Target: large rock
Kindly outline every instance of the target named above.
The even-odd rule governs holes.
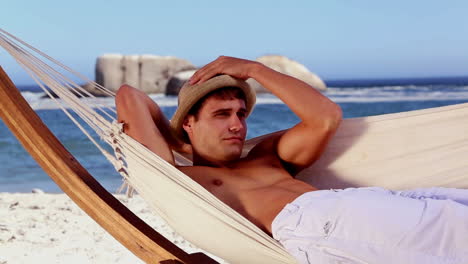
[[[307,83],[316,89],[321,90],[326,90],[326,86],[324,82],[315,74],[311,72],[303,65],[299,63],[284,56],[274,55],[266,55],[268,56],[263,56],[256,59],[259,62],[277,71],[291,76],[301,80]],[[265,92],[269,92],[256,81],[252,79],[246,81],[259,93]]]
[[[97,85],[93,82],[89,82],[80,86],[92,95],[98,97],[104,97],[111,96],[112,94],[111,92],[105,91]],[[83,93],[84,97],[88,97],[89,95],[90,94]],[[119,88],[115,88],[117,89],[113,91],[115,91]],[[77,97],[81,97],[83,96],[79,96]]]
[[[140,56],[138,55],[126,55],[128,56],[123,56],[122,64],[123,78],[123,83],[130,85],[134,87],[140,87],[140,67],[141,69]]]
[[[189,62],[185,60],[174,57],[164,56],[146,55],[140,56],[141,70],[140,89],[147,93],[165,93],[168,82],[171,77],[176,73],[182,71],[195,69],[195,66]]]
[[[166,88],[166,94],[169,95],[178,95],[179,92],[184,83],[189,80],[192,75],[197,71],[195,70],[189,70],[187,71],[182,71],[178,73],[175,74],[169,81]]]
[[[188,80],[196,68],[195,66],[186,60],[169,56],[139,55],[106,54],[97,58],[96,67],[96,82],[113,91],[117,91],[120,86],[125,83],[140,89],[146,93],[164,93],[173,95],[177,95],[184,82]],[[257,58],[258,61],[273,69],[304,81],[319,90],[325,90],[327,85],[316,75],[312,73],[303,65],[286,57],[277,55],[270,55]],[[266,92],[270,92],[253,79],[249,79],[248,82],[258,93]],[[108,95],[93,86],[88,84],[84,87],[94,95],[103,96]]]
[[[117,54],[105,54],[97,58],[96,65],[96,82],[100,84],[108,89],[115,91],[118,89],[123,82],[123,76],[122,63],[123,55]]]
[[[195,69],[195,66],[186,60],[174,57],[166,56],[144,55],[132,55],[106,54],[97,58],[96,65],[96,82],[110,90],[115,92],[123,84],[128,84],[141,90],[148,94],[153,93],[165,93],[169,79],[175,74],[182,71]],[[105,94],[89,84],[84,86],[88,91],[95,95],[101,96]]]

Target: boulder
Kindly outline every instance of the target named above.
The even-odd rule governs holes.
[[[195,70],[190,70],[186,71],[183,71],[179,72],[172,76],[168,82],[166,89],[166,95],[178,95],[179,92],[184,83],[189,80],[192,75],[197,71]]]
[[[105,54],[98,57],[96,63],[96,82],[111,90],[116,91],[120,86],[123,82],[123,78],[122,63],[123,55],[119,54]]]
[[[144,55],[140,57],[141,68],[140,77],[140,84],[139,88],[146,93],[165,93],[166,87],[168,83],[170,78],[175,74],[182,71],[195,69],[194,65],[187,61],[179,58],[167,56]]]
[[[140,67],[141,69],[140,56],[138,55],[125,55],[127,56],[123,56],[122,64],[123,78],[123,83],[127,84],[134,87],[140,87]]]
[[[140,55],[105,54],[97,58],[96,65],[96,82],[110,90],[116,92],[122,84],[128,84],[141,90],[148,94],[155,93],[165,93],[169,95],[177,95],[183,83],[189,79],[196,69],[195,66],[186,60],[170,56]],[[326,90],[326,85],[318,76],[311,72],[303,65],[286,57],[277,55],[270,55],[257,58],[256,60],[273,69],[304,81],[319,90]],[[92,85],[88,84],[83,87],[95,96],[108,96]],[[269,92],[257,82],[250,78],[247,82],[259,93],[265,92]]]
[[[266,55],[268,56],[263,56],[256,59],[259,62],[277,71],[291,76],[301,80],[307,83],[316,89],[321,90],[326,90],[326,86],[324,82],[315,74],[311,72],[303,65],[299,63],[284,56],[274,55]],[[246,81],[254,88],[257,93],[269,92],[256,81],[252,79]]]
[[[89,82],[78,86],[90,93],[92,95],[96,97],[100,97],[109,96],[109,93],[106,93],[102,91],[103,90],[97,88],[93,82]],[[68,90],[73,90],[73,94],[79,98],[90,97],[90,95],[84,91],[73,88]],[[44,98],[60,98],[54,91],[49,89],[49,94],[45,94],[40,97],[41,99]]]
[[[147,93],[165,93],[167,84],[172,76],[180,71],[191,70],[195,69],[195,66],[186,60],[181,59],[169,56],[141,55],[104,54],[98,57],[96,63],[96,82],[110,90],[116,92],[122,84],[127,84],[139,89]],[[107,95],[89,83],[83,87],[95,96],[105,96]]]
[[[102,91],[104,90],[98,88],[94,83],[90,82],[80,86],[87,91],[92,95],[98,97],[105,97],[111,95],[107,92]],[[114,93],[120,86],[120,83],[114,91],[113,89]],[[88,97],[88,95],[83,93],[84,97]],[[77,96],[80,97],[82,96]]]

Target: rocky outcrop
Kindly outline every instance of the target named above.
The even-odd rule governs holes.
[[[128,56],[123,56],[122,61],[122,66],[123,78],[122,83],[124,83],[130,85],[134,87],[139,87],[141,86],[140,79],[140,56],[138,55],[126,55]]]
[[[291,76],[301,80],[307,83],[316,89],[321,90],[326,90],[326,86],[324,82],[315,74],[311,72],[303,65],[299,63],[284,56],[274,55],[266,55],[268,56],[263,56],[256,59],[259,62],[277,71]],[[257,93],[269,92],[257,82],[250,78],[247,82],[255,89]]]
[[[169,56],[141,55],[132,55],[106,54],[97,58],[96,67],[96,82],[113,91],[117,91],[122,84],[128,84],[137,88],[147,93],[164,93],[170,78],[175,74],[181,71],[190,70],[194,70],[195,66],[186,60]],[[92,93],[96,95],[102,95],[102,93],[88,85],[86,87]]]
[[[185,60],[173,57],[166,57],[150,55],[145,55],[140,57],[141,67],[140,89],[147,93],[164,93],[166,90],[166,86],[169,80],[172,76],[178,72],[188,70],[192,70],[196,68],[189,62]]]
[[[155,93],[165,93],[169,95],[177,95],[182,85],[192,76],[196,69],[195,66],[186,60],[169,56],[143,55],[134,55],[106,54],[97,58],[96,65],[96,82],[115,92],[123,84],[128,84],[141,90],[148,94]],[[256,60],[273,69],[304,81],[319,90],[326,90],[326,85],[318,76],[311,72],[303,65],[286,57],[277,55],[270,55],[257,58]],[[252,78],[247,81],[258,93],[269,92]],[[83,87],[94,95],[101,96],[107,95],[92,85],[87,84]]]
[[[111,90],[116,91],[124,81],[122,68],[122,64],[123,56],[119,54],[105,54],[97,58],[95,72],[96,78],[96,82],[101,85]],[[89,92],[95,92],[94,90]]]
[[[309,84],[316,89],[321,90],[326,90],[326,86],[324,82],[315,74],[311,72],[303,65],[295,61],[283,56],[273,55],[258,57],[256,61],[260,62],[265,65],[275,70],[299,79]],[[193,74],[195,70],[185,71],[178,73],[171,78],[166,89],[166,94],[171,95],[177,95],[181,87]],[[262,86],[256,81],[251,79],[250,79],[246,81],[254,88],[257,93],[264,93],[269,91]]]

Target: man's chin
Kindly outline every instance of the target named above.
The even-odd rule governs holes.
[[[232,149],[226,153],[225,154],[225,158],[227,161],[231,161],[236,160],[240,158],[242,153],[242,148],[238,148],[236,149]]]

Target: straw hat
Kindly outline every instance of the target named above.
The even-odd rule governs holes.
[[[209,93],[215,90],[226,87],[237,87],[241,89],[245,95],[246,103],[247,116],[250,114],[255,104],[256,99],[255,92],[248,83],[240,79],[227,75],[219,75],[199,84],[191,85],[187,81],[180,90],[178,96],[178,107],[171,120],[171,127],[175,136],[187,143],[184,135],[182,126],[184,119],[192,107],[202,98]]]

